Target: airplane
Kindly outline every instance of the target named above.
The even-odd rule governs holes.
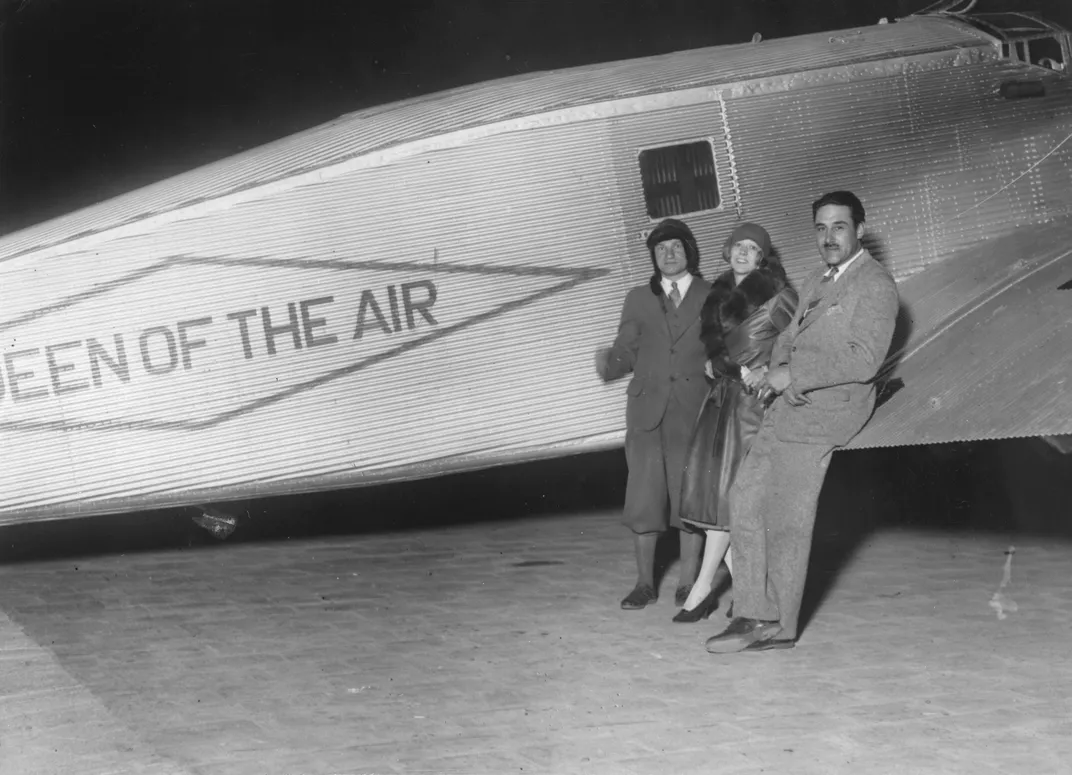
[[[354,112],[318,127],[0,238],[0,431],[0,524],[204,504],[373,484],[618,447],[624,440],[625,382],[605,384],[596,376],[592,355],[614,337],[623,297],[652,272],[644,240],[660,219],[679,217],[695,230],[707,274],[719,272],[719,245],[735,223],[749,219],[767,227],[794,283],[816,265],[809,203],[828,189],[853,189],[868,207],[867,244],[895,275],[903,298],[899,335],[882,376],[883,402],[850,449],[1035,435],[1063,446],[1072,430],[1072,314],[1072,40],[1068,31],[1031,14],[938,11],[866,26],[511,77]]]

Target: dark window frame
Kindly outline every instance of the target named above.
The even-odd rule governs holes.
[[[709,137],[643,148],[638,151],[637,162],[640,173],[646,214],[653,223],[666,218],[721,210],[722,204],[717,168],[714,139]]]

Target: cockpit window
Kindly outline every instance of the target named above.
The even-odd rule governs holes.
[[[639,163],[647,212],[652,221],[672,216],[717,209],[720,203],[713,148],[711,140],[702,140],[687,143],[640,150]]]
[[[1033,14],[1020,12],[1001,12],[1003,13],[952,15],[998,38],[1001,42],[1001,52],[1003,57],[1072,76],[1072,45],[1068,31]]]
[[[1031,64],[1059,72],[1068,72],[1066,59],[1060,40],[1053,37],[1047,37],[1024,41],[1020,41],[1012,44],[1016,50],[1016,55],[1009,57]]]

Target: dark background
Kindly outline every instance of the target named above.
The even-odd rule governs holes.
[[[758,31],[766,38],[875,23],[881,16],[892,19],[927,7],[927,0],[398,0],[370,5],[354,0],[33,0],[0,0],[0,233],[25,226],[329,120],[347,111],[478,81],[527,72],[748,40]],[[945,528],[1058,533],[1070,531],[1072,461],[1036,439],[837,454],[824,493],[825,534],[858,536],[877,524],[901,523]],[[438,480],[243,504],[243,522],[230,540],[408,526],[440,521],[493,519],[556,511],[620,507],[624,495],[625,457],[619,450],[578,458],[502,468]],[[190,521],[190,509],[156,513],[13,527],[1,530],[0,559],[29,558],[43,553],[118,550],[154,545],[189,545],[216,541]],[[1070,0],[980,1],[975,11],[1026,10],[1072,26]]]
[[[896,18],[928,6],[929,0],[399,0],[373,3],[355,0],[11,0],[1,0],[0,47],[0,233],[14,230],[332,119],[345,112],[455,86],[522,73],[748,40],[757,31],[767,38],[874,23],[881,17]],[[1072,26],[1072,4],[1066,0],[981,0],[976,10],[1037,10]]]

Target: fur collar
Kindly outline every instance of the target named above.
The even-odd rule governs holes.
[[[728,270],[714,280],[705,302],[701,316],[702,324],[701,335],[709,356],[713,361],[725,358],[724,331],[732,329],[746,320],[768,301],[782,291],[788,283],[784,269],[776,259],[768,259],[766,265],[755,270],[742,280],[740,284],[735,284],[733,272]]]

